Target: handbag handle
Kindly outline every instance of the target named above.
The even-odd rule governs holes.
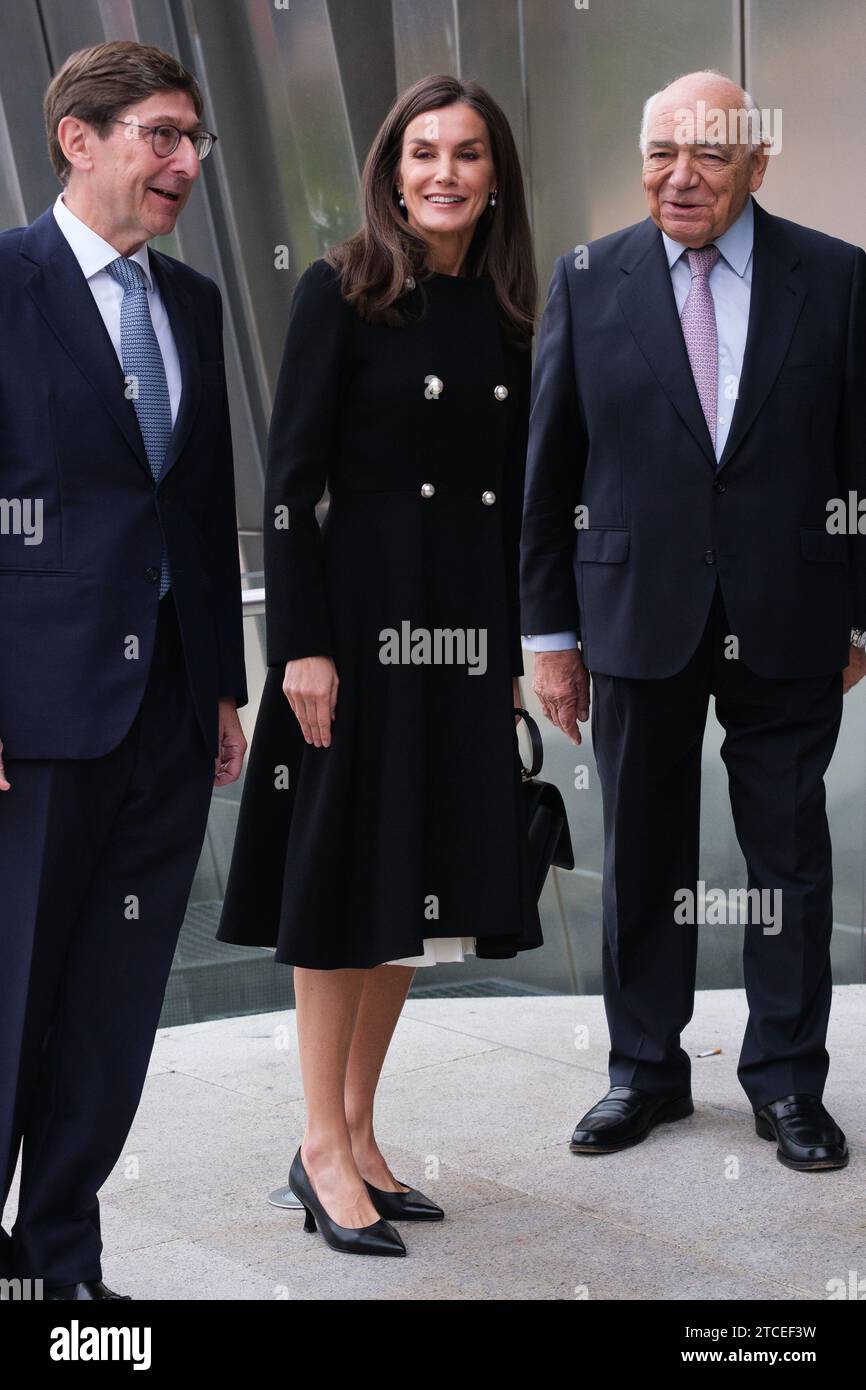
[[[531,767],[527,769],[521,759],[522,775],[522,780],[526,781],[538,775],[543,765],[543,743],[537,723],[525,709],[515,706],[513,712],[522,718],[529,732],[532,750],[532,760]]]

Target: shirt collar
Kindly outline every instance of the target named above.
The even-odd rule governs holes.
[[[752,253],[754,238],[754,213],[751,195],[740,215],[724,234],[713,241],[730,267],[742,278]],[[672,271],[675,264],[688,248],[661,231],[669,266]]]
[[[53,205],[54,217],[67,240],[87,281],[104,269],[121,254],[72,212],[65,203],[61,192]],[[145,242],[138,250],[127,257],[139,264],[144,272],[149,290],[154,287],[147,246]]]

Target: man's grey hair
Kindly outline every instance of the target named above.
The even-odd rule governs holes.
[[[657,98],[671,86],[686,76],[700,76],[720,78],[733,82],[727,75],[716,70],[706,69],[696,73],[681,74],[649,97],[644,104],[643,108],[639,138],[639,146],[642,156],[646,154],[648,126],[652,107]],[[744,109],[750,112],[757,109],[754,99],[746,89],[741,88]],[[751,138],[749,142],[749,152],[759,148],[762,142],[760,138]],[[760,119],[758,125],[761,130]]]

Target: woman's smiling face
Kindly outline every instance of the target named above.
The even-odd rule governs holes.
[[[456,233],[464,235],[467,247],[476,224],[496,187],[496,177],[486,122],[473,108],[462,102],[418,114],[405,129],[396,183],[404,198],[409,225],[428,240],[449,239]]]

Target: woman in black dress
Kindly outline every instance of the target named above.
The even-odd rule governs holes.
[[[363,229],[305,270],[295,289],[271,424],[265,506],[267,678],[254,734],[218,940],[276,948],[276,960],[293,964],[307,1128],[290,1173],[291,1186],[330,1244],[351,1252],[403,1255],[403,1241],[386,1219],[441,1219],[441,1207],[394,1179],[375,1141],[372,1109],[381,1066],[417,965],[474,954],[499,960],[543,944],[530,878],[513,705],[522,668],[518,603],[518,567],[536,283],[518,156],[505,115],[479,85],[441,76],[422,79],[397,100],[372,146],[362,175]],[[315,511],[327,485],[330,502],[321,528]]]

